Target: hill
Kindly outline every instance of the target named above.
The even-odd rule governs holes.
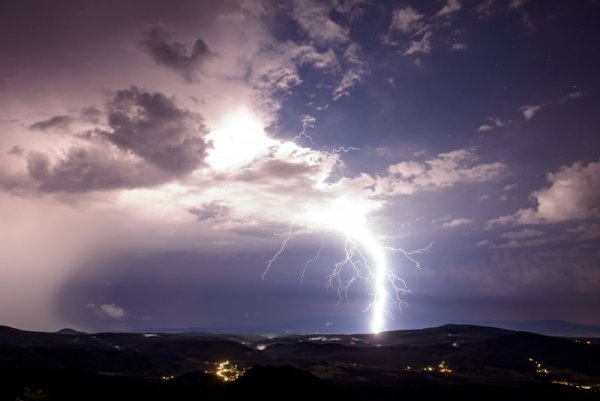
[[[353,400],[386,399],[436,399],[453,396],[466,400],[472,399],[543,398],[578,400],[598,399],[600,388],[600,346],[591,339],[569,339],[489,327],[466,325],[446,325],[438,327],[418,330],[391,331],[378,334],[338,335],[287,335],[275,337],[197,333],[83,333],[69,330],[56,333],[39,333],[0,326],[0,373],[4,383],[0,388],[0,399],[23,399],[71,400],[84,398],[92,400],[111,399],[179,400],[204,398],[215,399],[244,399],[255,396],[274,398],[286,394],[305,396],[320,394]]]

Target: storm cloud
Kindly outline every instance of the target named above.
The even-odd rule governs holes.
[[[51,130],[68,131],[70,125],[74,120],[73,116],[67,115],[57,115],[45,120],[39,121],[31,125],[29,128],[33,130],[37,130],[44,131]]]
[[[199,115],[179,107],[174,99],[158,92],[151,92],[135,87],[116,92],[106,105],[109,130],[95,129],[96,134],[79,136],[83,143],[68,148],[56,156],[40,151],[30,152],[27,156],[27,173],[38,189],[43,192],[68,192],[73,193],[121,188],[135,188],[151,186],[182,176],[203,165],[208,145],[204,137],[207,131]],[[96,122],[102,112],[96,108],[87,108],[82,111],[82,116]],[[56,124],[57,116],[43,122],[48,129]],[[59,116],[58,121],[76,121],[72,116]]]
[[[357,0],[222,1],[204,0],[101,2],[62,1],[46,8],[40,1],[1,2],[0,7],[0,287],[0,324],[45,330],[71,327],[94,330],[252,323],[290,318],[347,315],[367,323],[368,286],[353,286],[348,303],[338,307],[336,290],[323,287],[333,267],[345,254],[345,229],[355,225],[366,226],[385,250],[389,265],[412,291],[403,300],[409,304],[387,328],[400,328],[409,319],[476,322],[490,315],[502,319],[572,319],[597,325],[598,254],[599,220],[600,89],[598,47],[600,5],[594,2],[439,1],[391,3]],[[265,266],[287,237],[291,238],[263,281]],[[422,268],[417,269],[398,249],[426,251],[413,253]],[[308,265],[302,291],[297,289],[304,267],[319,253],[322,258]]]
[[[190,83],[197,82],[205,64],[216,55],[209,47],[205,41],[201,39],[197,39],[189,51],[184,44],[171,40],[169,32],[164,27],[159,25],[148,29],[139,43],[140,48],[152,57],[155,62],[164,67],[172,70],[180,74],[184,80]]]
[[[38,189],[43,192],[63,192],[78,193],[99,190],[110,190],[118,188],[134,188],[157,184],[168,178],[167,174],[140,162],[130,161],[118,153],[111,156],[110,149],[90,148],[71,148],[60,158],[52,163],[46,154],[39,152],[30,153],[27,158],[27,170],[32,180],[38,185]]]
[[[121,149],[135,154],[147,162],[169,172],[176,173],[186,173],[201,165],[204,159],[207,145],[203,137],[207,132],[199,115],[178,107],[175,100],[157,92],[148,92],[135,87],[125,90],[120,90],[108,104],[108,123],[112,130],[104,133],[104,137]]]

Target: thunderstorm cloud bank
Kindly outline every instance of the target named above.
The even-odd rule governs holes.
[[[41,330],[69,325],[90,329],[111,328],[246,326],[324,316],[350,317],[363,321],[362,330],[367,330],[376,280],[363,266],[379,254],[364,249],[331,280],[339,264],[353,249],[345,234],[352,232],[358,246],[380,245],[390,266],[388,307],[397,318],[386,323],[387,329],[453,321],[515,320],[554,318],[600,324],[586,312],[600,305],[597,242],[600,238],[600,146],[592,128],[599,119],[589,111],[598,95],[598,74],[577,70],[586,86],[565,78],[551,88],[546,80],[530,81],[501,57],[488,66],[489,53],[504,42],[490,27],[504,26],[519,41],[517,52],[526,52],[531,41],[555,29],[545,16],[560,13],[559,4],[546,9],[526,2],[514,8],[507,2],[469,2],[454,0],[383,6],[361,0],[232,1],[182,1],[174,9],[161,2],[105,3],[74,18],[78,6],[69,1],[57,5],[50,13],[70,24],[50,25],[41,7],[27,2],[1,5],[0,33],[16,39],[0,42],[0,52],[7,56],[0,71],[0,221],[0,323]],[[574,316],[567,313],[580,294],[589,300]],[[591,51],[589,40],[570,50],[584,57]],[[540,67],[515,56],[526,72]],[[460,72],[470,68],[483,72],[471,75]],[[547,299],[559,290],[565,297]],[[576,16],[586,23],[584,9]],[[511,313],[518,302],[526,305]]]

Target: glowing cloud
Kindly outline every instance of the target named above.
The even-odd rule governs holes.
[[[212,144],[212,149],[210,150],[206,159],[211,168],[219,172],[233,171],[246,166],[260,156],[266,154],[267,150],[277,143],[266,135],[260,121],[250,113],[247,108],[243,107],[236,112],[228,115],[219,123],[216,129],[210,132],[207,138]]]

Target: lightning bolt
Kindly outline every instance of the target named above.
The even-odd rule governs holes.
[[[325,246],[325,237],[323,237],[321,242],[321,246],[318,249],[314,257],[310,259],[307,260],[302,271],[300,279],[300,286],[298,287],[302,288],[302,287],[306,272],[307,271],[309,266],[317,261],[320,257],[322,251]]]
[[[282,242],[281,246],[277,252],[273,256],[273,257],[266,262],[266,268],[261,277],[264,280],[270,269],[272,265],[282,253],[290,240],[294,238],[295,234],[293,230],[293,222],[290,224],[288,232],[284,234],[274,233],[278,236],[283,236],[286,238]]]
[[[313,116],[308,115],[304,115],[301,121],[302,125],[302,129],[300,133],[290,140],[294,142],[301,140],[303,138],[307,139],[311,145],[315,146],[315,143],[311,135],[308,134],[307,130],[310,128],[314,128],[316,120]]]
[[[267,262],[262,277],[264,279],[290,243],[300,231],[342,234],[344,241],[344,251],[342,259],[334,264],[332,273],[328,276],[328,285],[336,287],[340,300],[347,299],[349,288],[356,283],[362,283],[370,288],[371,303],[364,309],[371,312],[370,330],[376,334],[385,328],[386,316],[394,317],[387,305],[394,303],[401,305],[401,296],[409,292],[406,284],[395,272],[394,268],[388,260],[388,256],[399,254],[419,268],[418,258],[432,246],[412,251],[384,245],[383,240],[392,240],[404,236],[376,236],[367,223],[367,215],[381,207],[383,201],[369,197],[364,191],[374,185],[356,188],[344,178],[345,165],[341,155],[360,149],[352,146],[342,146],[319,150],[309,131],[315,127],[316,119],[307,114],[301,118],[302,129],[293,139],[285,141],[269,138],[264,131],[264,125],[244,107],[227,118],[210,133],[209,138],[213,145],[207,158],[210,168],[222,175],[247,169],[262,156],[274,160],[291,160],[296,165],[310,168],[308,185],[317,197],[310,197],[293,211],[293,219],[286,232],[275,234],[282,238],[280,247]],[[304,265],[300,279],[301,286],[308,268],[317,263],[325,246],[324,237],[320,248]],[[274,221],[280,221],[283,212],[275,208]],[[311,147],[297,145],[301,142],[308,141]],[[336,167],[339,171],[339,177],[333,173]],[[217,191],[214,201],[219,200]]]
[[[401,254],[417,268],[421,268],[420,262],[414,257],[423,254],[433,247],[433,242],[424,248],[408,251],[402,248],[391,247],[382,245],[374,234],[365,225],[352,229],[341,229],[340,231],[344,236],[344,254],[341,260],[334,263],[332,272],[327,279],[327,287],[336,287],[340,302],[347,298],[349,288],[357,282],[362,282],[370,286],[372,293],[372,300],[365,310],[371,312],[370,331],[375,334],[379,333],[385,329],[386,316],[393,318],[393,313],[388,309],[388,304],[392,303],[400,306],[403,302],[401,297],[409,292],[406,282],[396,274],[395,270],[388,262],[387,254]],[[296,234],[293,230],[293,224],[286,234],[276,234],[284,237],[280,247],[271,259],[266,262],[267,266],[263,274],[263,279]],[[317,262],[326,244],[324,236],[320,246],[314,256],[306,261],[301,276],[301,285],[303,281],[305,273],[309,266]],[[344,272],[350,273],[344,276]]]
[[[343,235],[344,239],[343,257],[333,265],[333,269],[327,280],[327,286],[336,287],[340,302],[348,298],[349,287],[358,282],[367,285],[371,290],[371,303],[364,309],[371,312],[370,331],[375,334],[385,330],[386,315],[393,318],[393,314],[387,306],[392,303],[401,306],[402,296],[409,292],[406,282],[397,275],[394,268],[388,261],[388,254],[394,255],[399,254],[403,256],[417,268],[421,267],[417,257],[428,251],[433,243],[424,248],[408,251],[402,248],[386,246],[379,242],[379,238],[367,227],[364,210],[345,198],[339,198],[327,205],[308,211],[295,221],[302,221],[304,227],[315,228]],[[283,238],[280,247],[267,262],[262,276],[263,280],[296,234],[293,223],[291,223],[287,232],[275,234]],[[316,119],[308,114],[302,117],[302,131],[290,141],[294,142],[306,138],[314,147],[315,143],[313,137],[308,134],[308,129],[314,128]],[[302,286],[307,269],[318,261],[325,246],[325,236],[314,256],[306,261],[300,277],[300,286]],[[339,146],[328,151],[320,150],[326,157],[359,149],[358,148]],[[383,235],[381,239],[396,239],[405,237],[408,233],[397,235]],[[342,176],[344,165],[342,159],[335,157],[336,163]]]
[[[289,141],[295,143],[300,141],[304,138],[312,145],[310,146],[317,147],[313,137],[308,133],[309,129],[315,129],[316,118],[308,114],[303,116],[301,120],[302,130],[294,137]],[[356,151],[360,150],[360,148],[349,146],[340,146],[336,148],[330,148],[330,150],[325,150],[321,148],[321,152],[326,156],[332,156],[336,154],[347,153],[351,151]],[[336,159],[336,164],[340,174],[340,178],[344,176],[344,172],[345,164],[340,158]]]

